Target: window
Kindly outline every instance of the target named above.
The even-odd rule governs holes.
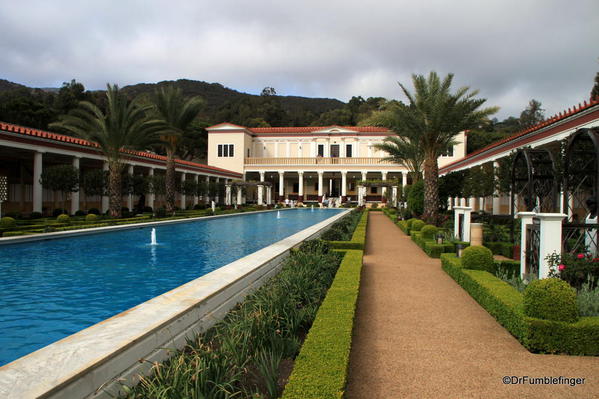
[[[218,157],[234,157],[234,145],[232,144],[219,144],[217,148],[218,148],[217,152]]]
[[[330,147],[330,156],[335,158],[339,157],[340,154],[338,153],[340,152],[339,145],[337,144],[332,144]]]
[[[318,144],[317,149],[317,156],[320,157],[324,157],[324,144]]]
[[[371,189],[371,194],[377,194],[378,192],[378,187],[372,186]]]
[[[450,146],[446,151],[441,153],[441,156],[452,157],[453,155],[453,146]]]
[[[352,152],[352,148],[353,148],[351,144],[347,144],[346,147],[346,157],[348,157],[348,158],[353,156]]]

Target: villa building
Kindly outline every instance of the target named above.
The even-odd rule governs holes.
[[[247,190],[246,199],[260,203],[287,199],[301,202],[318,201],[324,197],[340,198],[342,202],[358,200],[357,182],[364,180],[396,181],[403,186],[411,183],[407,167],[382,160],[388,155],[374,146],[393,133],[385,128],[368,126],[360,127],[329,126],[325,127],[282,127],[250,128],[227,123],[223,123],[208,128],[208,165],[241,173],[246,181],[264,182],[268,185],[258,185],[256,190]],[[457,143],[446,155],[439,157],[439,166],[442,167],[465,157],[466,135],[461,132],[456,138]],[[366,201],[385,201],[386,187],[371,187],[366,194]],[[264,192],[264,187],[274,188],[272,196]]]

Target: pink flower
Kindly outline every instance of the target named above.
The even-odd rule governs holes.
[[[564,264],[560,264],[558,267],[558,269],[559,271],[563,271],[566,267]]]
[[[577,257],[579,259],[583,259],[584,258],[584,254],[578,254]]]

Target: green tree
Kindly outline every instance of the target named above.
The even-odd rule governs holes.
[[[412,80],[415,91],[411,93],[400,82],[400,86],[409,101],[409,105],[401,105],[395,108],[396,112],[395,125],[389,126],[397,135],[410,138],[418,137],[424,153],[424,210],[423,217],[428,223],[437,224],[439,205],[438,182],[438,164],[437,159],[443,151],[455,143],[454,137],[460,132],[477,126],[499,109],[496,107],[480,108],[486,100],[474,98],[479,92],[468,87],[459,88],[454,94],[450,92],[453,74],[447,75],[442,81],[435,72],[430,72],[428,78],[422,75],[412,75]]]
[[[116,85],[107,85],[106,99],[107,103],[105,112],[95,105],[87,101],[80,102],[79,107],[73,110],[60,121],[50,126],[54,128],[65,130],[75,135],[96,143],[101,151],[107,159],[109,174],[109,182],[108,187],[110,216],[115,217],[120,217],[122,204],[121,187],[121,175],[125,164],[122,161],[122,151],[143,149],[157,140],[158,136],[164,129],[164,124],[159,120],[148,118],[149,107],[143,107],[136,101],[129,101]]]
[[[160,140],[167,154],[166,177],[166,211],[172,214],[175,210],[176,187],[175,176],[175,156],[184,133],[190,126],[199,113],[204,104],[203,100],[198,97],[193,97],[185,100],[181,90],[172,86],[167,86],[157,90],[155,94],[155,109],[158,116],[165,124],[167,128],[161,133]]]
[[[62,193],[62,210],[67,209],[65,208],[67,194],[70,194],[79,190],[79,173],[78,169],[70,165],[56,165],[43,169],[40,181],[43,187],[53,191]]]
[[[528,105],[525,110],[521,112],[520,119],[520,126],[522,129],[530,127],[536,125],[540,123],[544,120],[544,108],[543,110],[541,102],[534,99],[531,99]]]
[[[591,91],[590,95],[590,99],[593,100],[598,98],[599,96],[599,72],[597,72],[597,74],[595,76],[594,85]]]

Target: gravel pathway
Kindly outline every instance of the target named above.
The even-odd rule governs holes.
[[[369,218],[367,242],[351,357],[346,398],[564,398],[599,398],[599,357],[591,357],[531,354],[441,269],[439,260],[429,258],[398,228],[383,213],[371,212]],[[585,383],[576,386],[560,385],[503,384],[503,376],[554,377],[563,376],[585,378]]]

